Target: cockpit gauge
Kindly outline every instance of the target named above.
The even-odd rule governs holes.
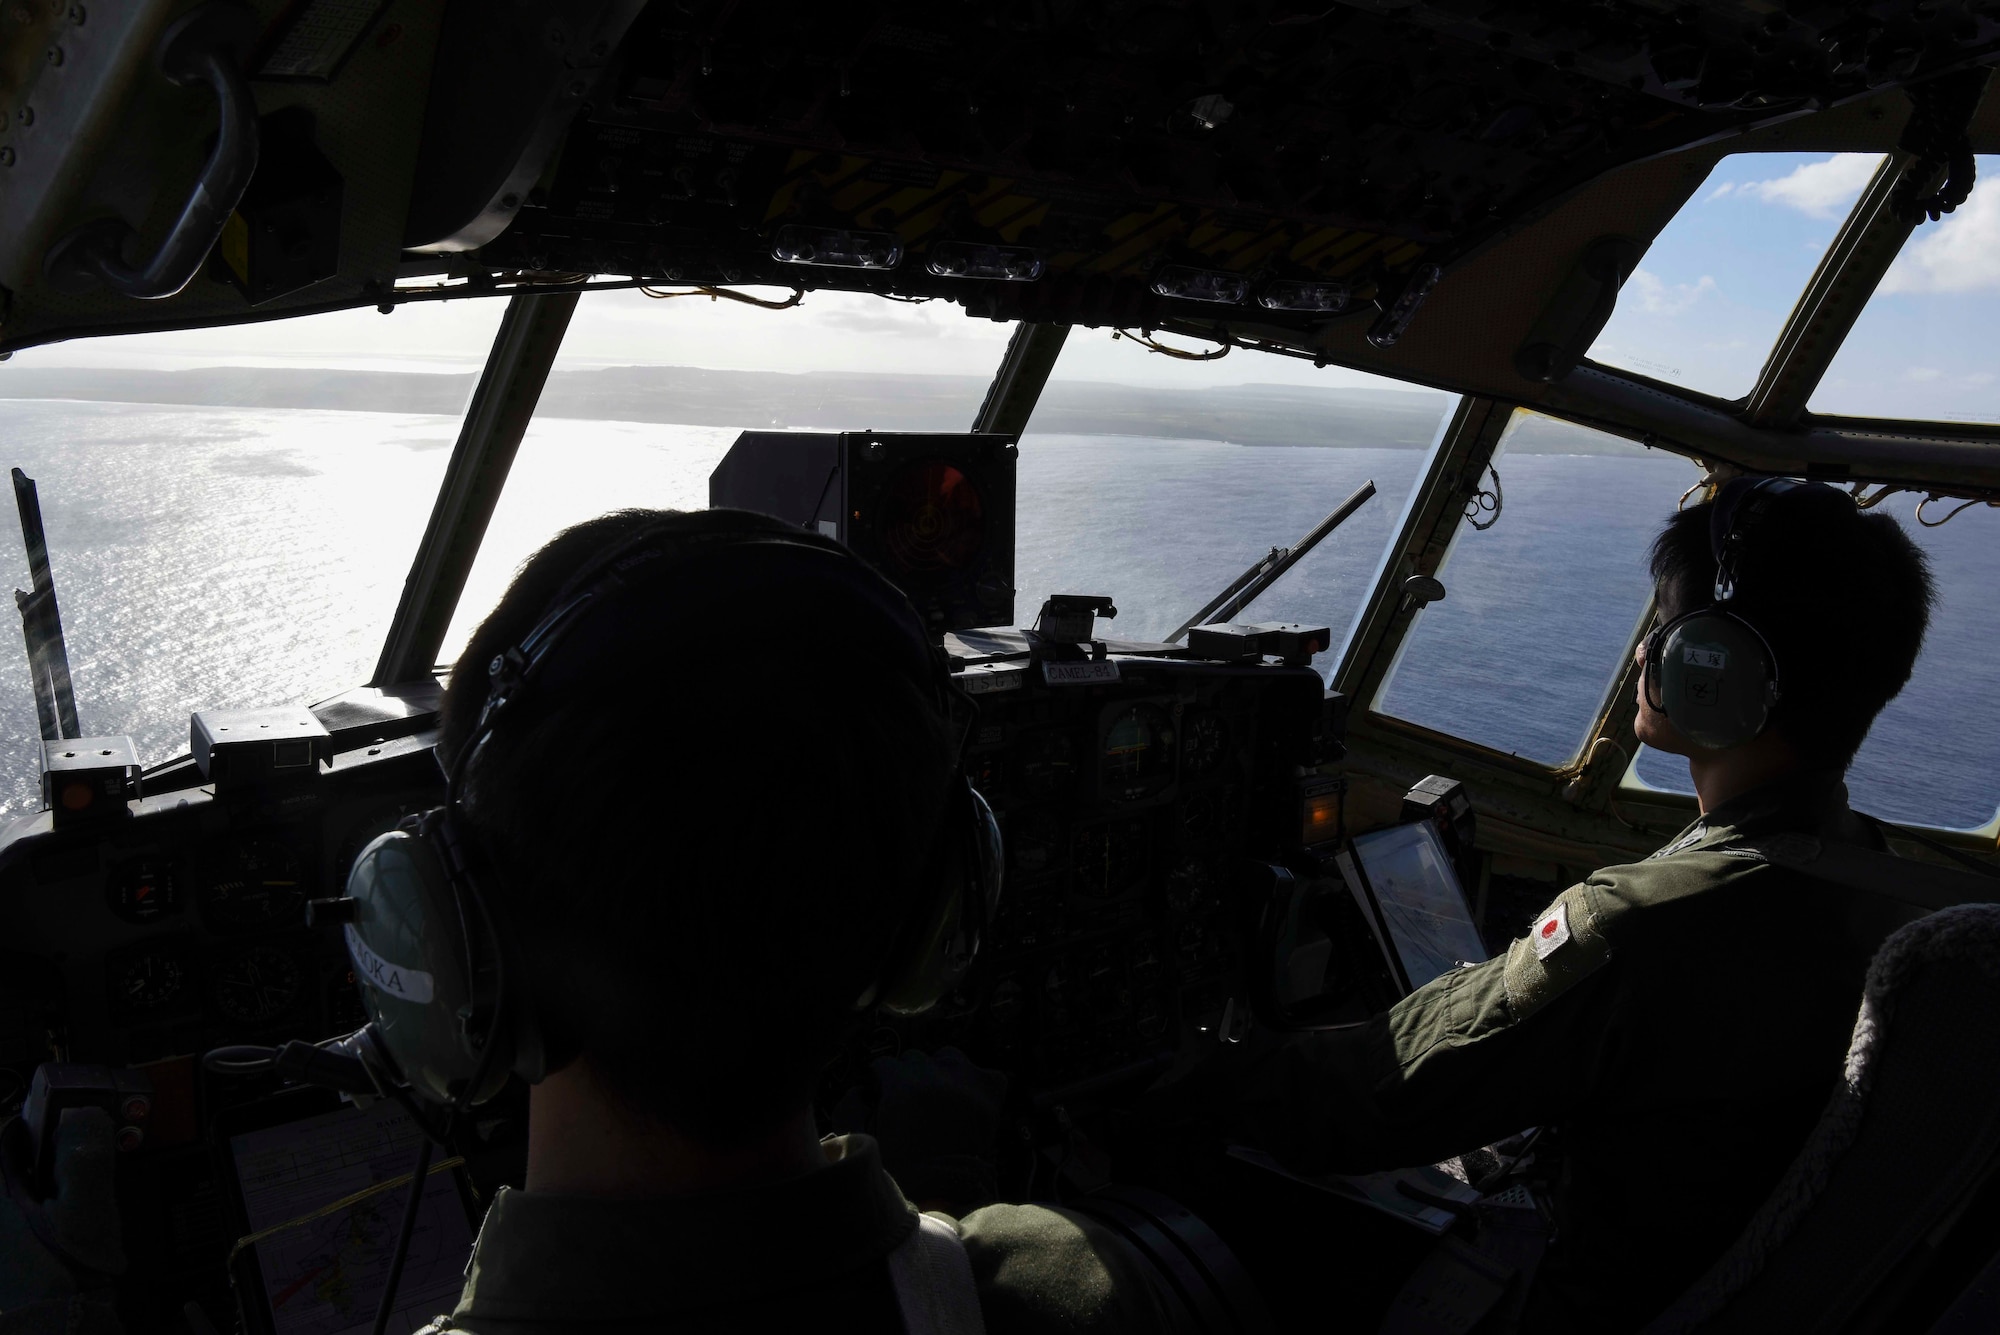
[[[1173,781],[1175,726],[1167,712],[1154,704],[1138,703],[1127,706],[1112,716],[1106,728],[1100,755],[1100,787],[1105,797],[1120,801],[1136,801],[1156,794]]]
[[[1228,741],[1227,725],[1221,715],[1206,709],[1188,710],[1182,719],[1181,738],[1182,765],[1188,774],[1203,774],[1215,769],[1226,756]]]
[[[292,925],[302,922],[306,885],[298,857],[285,845],[270,841],[254,841],[223,845],[206,866],[200,896],[201,910],[211,926],[221,929],[243,929]]]
[[[182,1000],[188,991],[189,969],[184,952],[175,945],[151,944],[109,962],[109,992],[114,1008],[128,1012],[151,1012],[163,1010]]]
[[[1048,730],[1025,737],[1021,741],[1017,761],[1020,784],[1027,795],[1048,798],[1067,796],[1071,788],[1075,767],[1075,748],[1068,733]]]
[[[1063,829],[1059,818],[1045,812],[1027,812],[1011,818],[1005,832],[1004,847],[1014,873],[1021,876],[1037,876],[1060,865],[1063,851]]]
[[[156,921],[180,909],[179,891],[174,865],[163,859],[139,859],[114,867],[107,881],[106,891],[108,904],[115,915],[129,922],[144,924]]]
[[[1182,829],[1187,840],[1196,844],[1226,843],[1239,825],[1236,815],[1239,804],[1239,791],[1233,783],[1226,781],[1220,785],[1186,794],[1180,805]]]
[[[1143,821],[1125,820],[1078,828],[1072,839],[1072,855],[1075,868],[1075,886],[1077,893],[1090,898],[1109,898],[1122,894],[1144,879],[1148,868],[1146,829]]]
[[[222,960],[213,970],[208,987],[215,1009],[228,1019],[245,1024],[259,1024],[284,1014],[296,1004],[303,990],[303,974],[296,960],[272,945],[259,945]]]

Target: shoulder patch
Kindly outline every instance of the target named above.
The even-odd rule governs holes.
[[[1538,960],[1546,960],[1550,954],[1571,940],[1571,934],[1568,923],[1568,905],[1560,898],[1537,922],[1531,931],[1529,940]]]
[[[1505,957],[1503,977],[1509,1009],[1515,1021],[1524,1019],[1601,966],[1610,956],[1609,946],[1600,930],[1590,902],[1587,884],[1569,889],[1535,919],[1527,936],[1512,942]]]

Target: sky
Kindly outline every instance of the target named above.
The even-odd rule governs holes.
[[[1723,160],[1649,249],[1591,354],[1596,359],[1730,399],[1748,393],[1780,329],[1832,237],[1882,159],[1874,154],[1735,154]],[[796,309],[774,312],[698,296],[660,301],[629,291],[586,295],[569,332],[559,366],[671,365],[791,371],[868,371],[989,376],[1001,357],[1011,326],[970,318],[949,302],[902,303],[860,294],[815,291]],[[2000,157],[1980,157],[1982,182],[1959,212],[1916,229],[1811,401],[1817,412],[2000,422],[2000,370],[1991,333],[2000,310]],[[490,299],[406,305],[386,317],[370,309],[218,329],[73,342],[18,353],[19,365],[171,368],[222,364],[467,371],[483,362],[503,303]],[[1270,383],[1307,386],[1394,386],[1359,372],[1240,350],[1214,362],[1192,363],[1153,354],[1104,330],[1077,330],[1055,372],[1058,378],[1179,387]]]
[[[1729,399],[1749,392],[1788,314],[1837,230],[1882,160],[1874,154],[1740,154],[1724,159],[1654,243],[1621,293],[1618,309],[1590,353],[1593,358]],[[1810,403],[1815,412],[2000,422],[2000,356],[1991,332],[2000,308],[2000,156],[1977,159],[1982,181],[1959,212],[1918,227],[1869,303]]]

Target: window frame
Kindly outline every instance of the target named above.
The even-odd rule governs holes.
[[[1573,780],[1590,767],[1599,740],[1619,724],[1629,733],[1631,718],[1619,720],[1620,700],[1630,696],[1631,657],[1655,608],[1650,594],[1643,602],[1627,638],[1622,665],[1612,673],[1597,704],[1580,729],[1581,741],[1572,756],[1560,765],[1537,761],[1382,711],[1380,705],[1418,619],[1414,610],[1376,618],[1385,623],[1373,645],[1362,644],[1361,628],[1378,609],[1372,604],[1386,595],[1400,602],[1400,584],[1413,575],[1433,575],[1444,567],[1468,525],[1462,501],[1472,493],[1501,444],[1515,412],[1525,410],[1675,454],[1703,467],[1703,461],[1687,448],[1661,438],[1614,430],[1536,405],[1481,398],[1477,414],[1457,413],[1436,448],[1429,467],[1412,492],[1402,523],[1378,566],[1374,589],[1334,674],[1334,686],[1366,705],[1355,713],[1368,729],[1514,774],[1544,781]],[[1430,530],[1425,544],[1436,552],[1427,562],[1412,563],[1409,550],[1423,527]],[[1440,508],[1439,497],[1448,493],[1461,497],[1456,509]],[[1385,587],[1399,570],[1394,591]]]

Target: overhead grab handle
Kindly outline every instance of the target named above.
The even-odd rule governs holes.
[[[79,228],[50,249],[44,267],[52,283],[69,291],[91,290],[100,284],[121,295],[149,301],[178,294],[200,269],[242,197],[259,161],[257,106],[239,63],[257,34],[257,16],[236,4],[210,3],[191,12],[166,29],[158,50],[158,68],[169,81],[180,85],[207,84],[218,102],[219,132],[205,165],[172,230],[149,259],[133,265],[123,258],[135,230],[119,218],[103,219]]]
[[[1567,376],[1580,363],[1612,315],[1620,288],[1636,267],[1644,250],[1635,242],[1622,236],[1603,236],[1589,244],[1581,261],[1550,303],[1515,356],[1515,368],[1524,379],[1551,383]]]

